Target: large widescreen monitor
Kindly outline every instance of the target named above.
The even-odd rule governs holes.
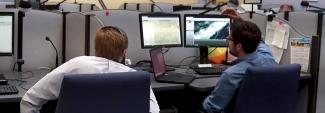
[[[180,16],[179,14],[175,14],[155,13],[144,13],[139,15],[140,25],[141,43],[141,47],[144,48],[165,47],[181,47],[182,45],[181,27],[180,20],[181,22]]]
[[[186,14],[184,15],[185,27],[185,46],[188,47],[227,47],[227,38],[229,34],[230,30],[230,22],[231,22],[229,17],[225,15],[206,15],[190,14]]]
[[[12,56],[13,54],[13,43],[14,25],[14,12],[0,12],[0,56]]]

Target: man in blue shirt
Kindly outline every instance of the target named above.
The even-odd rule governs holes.
[[[203,107],[207,113],[225,112],[230,102],[234,96],[237,89],[239,88],[242,81],[245,76],[246,69],[250,67],[257,66],[262,66],[273,65],[277,64],[274,59],[272,55],[270,50],[261,38],[261,32],[257,26],[257,25],[251,22],[242,20],[238,20],[233,22],[231,26],[231,31],[228,37],[228,43],[229,49],[231,54],[237,57],[237,63],[223,72],[219,81],[215,88],[209,96],[205,99],[203,103]]]

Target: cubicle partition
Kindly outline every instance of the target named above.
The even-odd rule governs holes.
[[[59,10],[69,12],[80,12],[81,11],[81,7],[80,4],[74,3],[62,3],[61,5],[60,3]]]
[[[265,36],[266,29],[267,17],[266,15],[257,13],[253,13],[252,18],[250,18],[250,14],[248,13],[241,13],[240,15],[243,19],[248,20],[255,23],[256,25],[257,23],[257,25],[261,31],[262,32],[262,36]]]
[[[317,107],[316,105],[317,110],[316,113],[324,113],[325,111],[325,95],[324,97],[325,93],[325,39],[321,39],[321,49],[319,67],[319,74],[318,83],[317,100]],[[325,28],[323,28],[322,31],[322,35],[324,38],[325,34]],[[325,16],[323,16],[323,22],[322,26],[325,26]]]
[[[45,11],[33,10],[28,10],[24,18],[23,31],[23,58],[25,62],[23,65],[23,70],[32,70],[37,69],[41,67],[45,67],[54,68],[55,66],[55,59],[56,53],[50,42],[46,41],[45,37],[49,37],[51,39],[58,50],[59,60],[59,65],[61,61],[60,59],[62,56],[61,52],[62,50],[62,14],[60,13],[49,12]]]
[[[85,19],[85,15],[81,13],[67,13],[66,18],[66,44],[65,51],[66,49],[65,56],[66,58],[64,62],[69,60],[75,57],[85,55]]]

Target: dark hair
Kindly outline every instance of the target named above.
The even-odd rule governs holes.
[[[238,44],[239,43],[241,44],[243,49],[245,53],[251,53],[255,51],[259,44],[261,39],[261,32],[257,25],[251,22],[242,20],[244,21],[235,21],[235,22],[231,24],[231,33],[233,40],[234,44]]]

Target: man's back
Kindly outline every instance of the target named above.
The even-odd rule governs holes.
[[[63,78],[65,76],[73,74],[83,74],[104,73],[123,72],[136,71],[124,65],[105,58],[98,57],[92,56],[81,56],[70,60],[49,73],[39,81],[31,88],[29,89],[23,97],[20,105],[21,113],[38,113],[41,108],[43,104],[50,100],[54,100],[57,99],[59,94]],[[151,89],[150,94],[150,104],[155,107],[153,107],[154,110],[158,110],[159,112],[159,107],[156,101],[156,99]]]
[[[204,109],[209,113],[224,111],[234,95],[236,91],[240,86],[241,82],[245,76],[245,75],[247,68],[254,66],[260,66],[275,65],[277,64],[272,56],[271,52],[269,50],[262,40],[261,43],[257,49],[257,51],[250,54],[245,58],[243,59],[237,59],[239,60],[237,64],[230,67],[226,70],[225,70],[220,79],[214,90],[213,90],[211,95],[204,100],[203,105]]]

